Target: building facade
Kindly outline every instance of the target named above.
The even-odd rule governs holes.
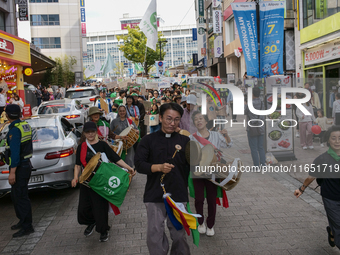
[[[40,48],[42,53],[45,55],[54,58],[59,57],[63,58],[65,55],[74,57],[77,62],[73,67],[73,72],[83,72],[83,63],[82,56],[83,58],[82,42],[81,23],[80,4],[80,0],[29,0],[29,19],[31,43]]]
[[[195,25],[182,25],[184,26],[172,27],[159,27],[158,31],[162,32],[163,36],[167,41],[165,48],[166,54],[163,60],[166,61],[166,67],[173,67],[188,63],[192,60],[192,54],[197,52],[197,41],[193,41],[192,29],[196,27]],[[106,32],[88,33],[87,36],[87,57],[83,58],[84,68],[86,68],[99,59],[103,65],[108,53],[110,53],[115,63],[124,63],[125,72],[128,76],[128,69],[134,69],[134,66],[125,58],[123,53],[119,49],[119,45],[123,43],[117,40],[117,36],[128,34],[126,29],[122,30]],[[109,76],[116,76],[116,72],[110,72]],[[98,73],[97,78],[103,77]]]
[[[303,86],[307,82],[314,93],[319,98],[323,111],[328,118],[332,116],[333,103],[335,99],[335,95],[339,92],[340,84],[340,1],[316,1],[315,3],[308,0],[299,0],[296,9],[296,25],[295,29],[296,47],[297,52],[296,57],[297,66],[296,71],[299,77],[299,86]]]

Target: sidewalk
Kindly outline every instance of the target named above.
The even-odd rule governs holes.
[[[198,255],[205,254],[209,255],[220,254],[263,254],[294,254],[339,254],[339,250],[328,245],[326,228],[328,224],[324,212],[320,195],[316,192],[310,189],[303,194],[301,199],[296,199],[293,195],[293,191],[302,184],[294,178],[302,180],[308,175],[302,174],[279,174],[244,173],[238,185],[228,193],[229,206],[228,210],[218,206],[214,237],[201,236],[199,247],[193,245],[191,236],[187,238],[192,254]],[[12,247],[19,246],[17,254],[24,254],[23,246],[31,243],[31,248],[32,254],[126,254],[148,254],[146,243],[146,211],[142,199],[146,177],[138,173],[132,182],[131,187],[121,208],[121,215],[117,216],[111,215],[109,221],[112,226],[109,242],[99,243],[99,234],[95,233],[86,238],[83,234],[85,228],[77,223],[78,190],[71,191],[67,197],[63,195],[56,199],[59,204],[50,209],[50,218],[36,218],[34,222],[37,232],[27,238],[13,240],[3,246],[6,252]],[[251,158],[246,136],[238,130],[230,130],[230,135],[234,142],[234,146],[226,151],[234,157],[240,157],[245,165],[251,164]],[[304,151],[299,147],[298,138],[295,143],[297,161],[289,162],[282,162],[282,164],[295,164],[312,163],[312,160],[327,149],[315,145],[315,150]],[[34,208],[33,216],[37,214],[43,208]],[[193,199],[189,205],[194,209]],[[0,244],[5,240],[2,234]],[[13,251],[1,254],[15,254]],[[45,209],[52,205],[46,204]],[[40,226],[46,225],[45,229]],[[8,234],[4,236],[9,238]]]

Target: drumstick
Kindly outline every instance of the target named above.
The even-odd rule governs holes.
[[[174,153],[172,158],[174,158],[177,152],[178,152],[183,148],[179,145],[175,145],[176,151]]]
[[[113,132],[117,129],[118,125],[116,126],[115,127],[112,131]]]

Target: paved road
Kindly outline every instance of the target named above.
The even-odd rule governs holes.
[[[217,217],[214,237],[201,236],[199,248],[193,246],[191,237],[187,237],[193,254],[275,254],[339,254],[338,250],[328,245],[326,229],[327,223],[320,196],[316,191],[309,189],[303,194],[302,199],[296,199],[293,195],[292,191],[301,184],[298,180],[303,180],[307,174],[284,174],[276,173],[270,174],[250,173],[244,173],[238,186],[228,193],[230,207],[226,209],[219,207],[217,211]],[[35,233],[27,237],[16,239],[11,238],[12,232],[9,227],[17,221],[14,215],[14,210],[8,196],[0,200],[0,250],[1,254],[126,254],[148,254],[146,243],[146,211],[142,199],[146,177],[142,175],[137,174],[121,208],[122,214],[118,216],[110,215],[109,221],[112,226],[109,242],[99,243],[99,234],[95,233],[87,238],[83,236],[84,226],[78,225],[76,217],[79,189],[69,189],[58,191],[35,191],[30,193],[33,209]],[[251,158],[245,136],[237,131],[229,131],[234,141],[234,146],[227,152],[233,157],[241,157],[244,164],[251,164]],[[325,150],[316,145],[315,151],[304,151],[296,146],[296,154],[299,160],[291,163],[297,164],[308,163]],[[190,208],[195,208],[192,199]],[[287,165],[292,162],[282,162]]]

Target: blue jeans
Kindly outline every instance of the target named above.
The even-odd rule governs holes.
[[[150,126],[150,133],[153,133],[158,131],[159,129],[160,131],[160,125],[155,125],[157,126]]]
[[[256,136],[249,136],[249,132],[247,132],[249,147],[250,145],[251,154],[253,162],[253,165],[256,166],[265,165],[266,160],[265,159],[265,152],[263,144],[264,142],[264,135]]]

